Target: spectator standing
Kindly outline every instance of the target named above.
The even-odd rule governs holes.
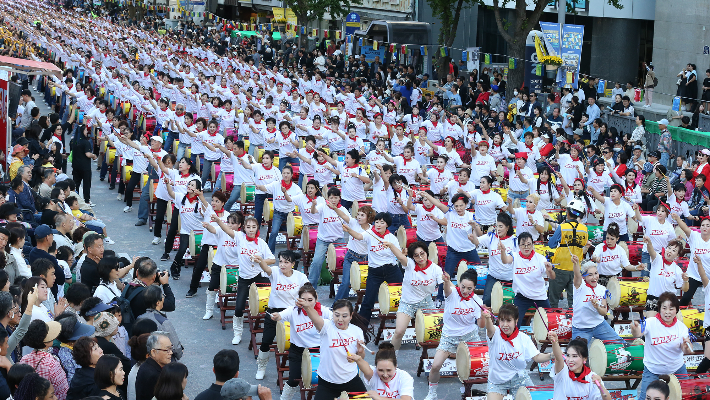
[[[667,168],[669,166],[670,158],[670,153],[671,149],[672,139],[671,135],[667,128],[669,123],[668,119],[663,119],[658,122],[659,128],[661,132],[661,136],[658,144],[657,149],[660,153],[660,164]]]
[[[646,72],[644,88],[645,89],[644,96],[644,108],[650,107],[652,103],[652,98],[654,90],[656,83],[656,76],[654,70],[654,66],[651,64],[647,64],[644,62],[643,64],[646,69]]]
[[[171,362],[171,357],[173,353],[173,347],[167,332],[157,331],[150,335],[146,344],[149,354],[148,358],[140,367],[137,373],[135,385],[136,391],[136,400],[149,400],[153,399],[155,389],[163,368]]]

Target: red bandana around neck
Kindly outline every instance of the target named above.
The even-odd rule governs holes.
[[[466,301],[471,300],[474,294],[473,292],[466,297],[463,296],[459,287],[457,285],[456,289],[462,301]]]
[[[603,251],[612,250],[614,250],[616,247],[616,245],[613,247],[608,246],[607,242],[605,240],[604,242]]]
[[[425,211],[430,212],[435,208],[435,205],[433,205],[429,208],[428,208],[422,204],[422,208],[423,207]]]
[[[281,183],[282,187],[286,188],[287,191],[292,187],[293,183],[291,180],[287,185],[286,183],[283,179]]]
[[[666,259],[665,254],[666,249],[664,248],[661,253],[662,258],[664,263],[664,265],[671,265],[673,261],[670,261]]]
[[[526,257],[522,252],[519,252],[520,257],[521,257],[526,260],[530,261],[533,257],[535,255],[535,251],[533,250],[530,254],[530,255]]]
[[[187,195],[186,197],[190,203],[195,202],[198,196],[196,195]]]
[[[426,270],[432,265],[432,261],[428,260],[426,266],[423,268],[422,268],[415,264],[415,272],[422,272],[426,274]]]
[[[573,381],[576,381],[582,383],[591,383],[584,378],[591,373],[591,369],[588,366],[584,365],[582,371],[578,376],[573,372],[570,370],[568,370],[570,379]]]
[[[256,244],[258,243],[259,235],[258,237],[258,233],[255,237],[252,238],[247,235],[245,235],[247,240],[247,242],[252,242]]]
[[[656,317],[661,324],[665,327],[669,328],[675,325],[677,321],[677,317],[674,317],[674,318],[671,323],[666,323],[662,318],[659,312],[658,314],[657,312]]]
[[[518,336],[519,330],[517,325],[515,329],[510,335],[506,335],[502,330],[501,328],[500,333],[500,334],[503,340],[509,343],[513,347],[514,347],[513,340],[514,339]]]
[[[314,306],[315,311],[319,314],[318,315],[322,316],[322,306],[320,302],[316,302]],[[302,308],[299,307],[298,309],[298,313],[301,313],[305,315],[305,313]]]
[[[481,189],[482,194],[488,194],[492,191],[489,189],[490,190],[485,190],[485,191]]]
[[[373,226],[371,230],[373,230],[371,231],[379,237],[379,238],[384,239],[387,234],[387,232],[386,230],[384,234],[380,234],[379,231],[378,233],[375,227]]]

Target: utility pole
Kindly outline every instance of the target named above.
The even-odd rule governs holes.
[[[558,23],[562,25],[566,24],[565,23],[566,5],[566,0],[558,0]]]

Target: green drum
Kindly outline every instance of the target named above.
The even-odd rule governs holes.
[[[222,294],[236,293],[239,275],[239,271],[238,267],[231,265],[222,268],[220,274],[220,290]]]
[[[642,343],[626,347],[622,344],[604,344],[601,340],[594,340],[589,350],[589,364],[593,372],[600,376],[608,374],[629,374],[636,371],[640,374],[644,368],[643,360],[644,354],[644,347]]]
[[[253,203],[255,198],[255,191],[256,189],[254,184],[249,184],[245,183],[241,185],[241,194],[240,201],[243,203]]]
[[[596,242],[600,242],[603,240],[603,236],[604,232],[603,226],[587,226],[589,240],[592,241]]]
[[[191,232],[189,238],[189,249],[191,257],[195,257],[199,255],[201,251],[201,243],[203,235],[200,231],[200,233]]]
[[[491,293],[491,304],[493,313],[499,313],[500,307],[504,304],[512,304],[515,296],[511,286],[503,286],[500,282],[496,282],[493,287]]]

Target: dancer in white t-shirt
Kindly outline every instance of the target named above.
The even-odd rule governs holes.
[[[552,344],[554,359],[555,377],[553,378],[554,386],[553,400],[567,400],[572,398],[590,400],[611,400],[611,396],[608,390],[604,386],[602,379],[597,374],[593,373],[587,363],[589,356],[586,340],[577,339],[571,340],[567,346],[566,351],[566,358],[559,344],[557,333],[551,332],[547,335]]]
[[[409,373],[397,367],[397,360],[394,346],[388,342],[384,342],[379,345],[378,351],[375,357],[375,367],[371,366],[368,362],[358,355],[351,356],[356,360],[361,373],[370,389],[368,393],[372,399],[388,399],[413,400],[413,379]]]
[[[705,310],[710,310],[710,281],[702,263],[702,258],[696,254],[692,260],[696,264],[703,287],[704,300]],[[699,374],[706,373],[710,367],[710,346],[705,346],[704,356],[695,373]],[[705,330],[705,339],[706,341],[710,340],[710,313],[706,313],[703,322],[703,327]]]

